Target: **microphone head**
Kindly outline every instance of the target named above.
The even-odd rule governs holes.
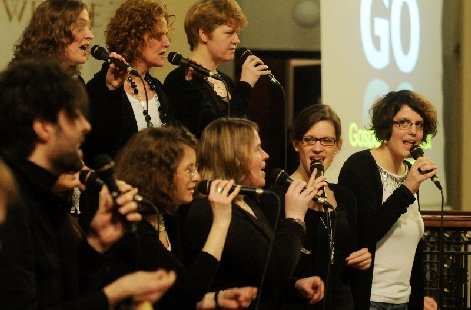
[[[317,159],[315,159],[311,161],[310,165],[310,169],[311,175],[314,170],[315,169],[317,168],[316,178],[320,176],[324,173],[324,167],[321,161]]]
[[[209,195],[211,183],[211,181],[207,180],[202,180],[198,183],[197,187],[197,191],[202,194],[207,195]]]
[[[274,184],[275,183],[281,185],[288,186],[291,184],[292,180],[289,175],[289,174],[284,171],[284,170],[277,168],[275,168],[271,173],[270,177]]]
[[[170,52],[167,57],[169,62],[174,65],[180,65],[182,59],[182,55],[176,52]]]
[[[94,170],[81,170],[79,174],[79,179],[82,184],[87,188],[85,189],[99,192],[103,186],[105,184],[104,183],[97,175]]]
[[[246,59],[249,55],[252,55],[252,53],[249,49],[242,47],[235,49],[235,57],[241,60],[242,63],[244,63]]]
[[[97,174],[101,177],[106,178],[113,175],[115,163],[114,162],[108,155],[104,154],[99,154],[101,155],[96,156],[93,161],[95,170]]]
[[[416,160],[420,157],[424,156],[424,153],[422,149],[419,145],[413,145],[410,150],[411,156]]]
[[[90,54],[91,52],[92,57],[93,57],[98,60],[107,61],[109,57],[109,54],[106,49],[98,45],[94,45],[91,49]]]

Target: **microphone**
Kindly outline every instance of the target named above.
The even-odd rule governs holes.
[[[419,157],[423,157],[424,155],[423,149],[418,145],[413,145],[410,150],[411,155],[416,161]],[[431,179],[439,190],[442,190],[442,187],[440,183],[437,175],[434,175]],[[431,170],[430,170],[426,171],[424,172],[427,173],[431,172]],[[419,172],[423,172],[420,169],[419,167]]]
[[[82,170],[79,174],[79,179],[82,184],[86,186],[86,190],[89,191],[100,192],[102,188],[105,183],[98,177],[97,173],[93,170]],[[136,194],[133,199],[135,202],[145,204],[150,206],[157,210],[155,206],[150,200],[150,199],[144,197],[138,194]]]
[[[249,55],[252,55],[252,53],[249,49],[241,47],[241,48],[236,49],[235,53],[236,57],[240,59],[243,64],[245,61]],[[276,79],[273,74],[269,73],[271,74],[266,75],[270,82],[281,87],[282,87],[279,81],[277,80]]]
[[[219,80],[223,80],[222,79],[218,74],[214,73],[200,65],[196,63],[195,62],[183,57],[182,55],[176,52],[170,52],[168,55],[168,60],[171,64],[176,65],[184,65],[190,67],[191,67],[197,72],[205,76],[211,77]]]
[[[79,173],[79,179],[82,184],[86,186],[86,190],[90,190],[96,192],[100,192],[104,184],[104,183],[98,176],[95,171],[91,170],[81,170]]]
[[[274,183],[288,187],[289,187],[292,182],[294,181],[284,170],[277,168],[276,168],[272,171],[271,175],[271,179],[275,182]],[[313,201],[321,203],[326,207],[333,209],[333,206],[328,202],[326,198],[317,196],[314,196]],[[306,188],[302,189],[305,190]]]
[[[258,188],[251,187],[241,186],[239,194],[244,195],[250,195],[252,194],[261,195],[266,193],[270,191],[268,191]],[[207,195],[209,195],[210,189],[210,188],[212,181],[210,180],[201,180],[198,184],[197,188],[200,193]],[[237,185],[232,185],[231,189],[229,190],[229,194],[230,193],[236,189]]]
[[[113,160],[109,156],[104,154],[101,154],[94,158],[93,164],[94,162],[95,171],[98,177],[106,184],[113,199],[115,199],[119,196],[119,192],[118,188],[114,174],[114,168],[115,164]]]
[[[315,168],[317,171],[315,177],[316,178],[317,178],[324,175],[324,167],[322,163],[319,159],[315,159],[311,161],[310,165],[310,169],[311,175]],[[320,195],[323,199],[327,199],[326,196],[325,192],[325,188],[322,188],[323,190],[322,194]]]
[[[131,74],[135,76],[140,77],[140,75],[137,71],[127,64],[115,58],[111,58],[110,59],[109,54],[105,48],[98,45],[94,45],[91,49],[91,54],[95,59],[104,61],[110,63],[112,63],[122,70],[126,71]]]

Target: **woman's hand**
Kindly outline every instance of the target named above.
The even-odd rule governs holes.
[[[261,59],[254,55],[249,55],[246,59],[242,66],[241,76],[240,80],[249,83],[253,88],[258,79],[263,75],[267,75],[271,73],[268,66],[264,64]]]
[[[142,217],[137,211],[138,204],[133,200],[138,190],[121,181],[117,181],[118,189],[121,194],[114,201],[107,187],[103,185],[99,198],[99,206],[90,225],[92,232],[87,238],[90,245],[98,252],[104,252],[115,242],[124,235],[127,229],[127,224],[140,221]]]
[[[424,157],[419,157],[411,167],[406,179],[403,184],[414,194],[418,191],[421,183],[425,180],[433,177],[437,172],[437,167],[432,160],[428,157],[422,156]]]
[[[318,194],[320,188],[325,186],[328,184],[325,182],[326,176],[321,176],[315,180],[315,173],[312,174],[308,183],[300,180],[293,180],[288,189],[285,195],[285,214],[286,218],[293,218],[304,219],[304,216],[307,211],[308,207],[313,203],[312,200],[316,194]]]
[[[231,219],[232,209],[232,203],[233,199],[237,196],[240,190],[240,186],[237,186],[229,195],[229,192],[234,184],[233,180],[228,181],[222,180],[213,180],[211,183],[208,199],[210,201],[213,214],[214,218],[213,219],[214,222],[225,222],[230,223]]]
[[[371,254],[368,250],[367,248],[363,248],[358,251],[351,253],[346,259],[347,265],[353,268],[355,268],[361,270],[367,270],[371,265],[372,260],[371,258]]]
[[[313,276],[308,278],[303,278],[296,281],[295,286],[299,293],[302,298],[308,299],[309,304],[313,304],[321,300],[324,296],[324,282],[317,276]]]
[[[106,85],[109,90],[115,90],[121,86],[122,86],[126,77],[127,73],[126,71],[119,69],[115,64],[111,63],[107,72],[106,77]],[[126,63],[125,59],[120,55],[114,52],[111,52],[109,56],[110,58],[114,58]]]
[[[437,310],[438,308],[437,302],[431,297],[425,296],[424,297],[424,310]]]

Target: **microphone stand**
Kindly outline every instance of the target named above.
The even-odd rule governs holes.
[[[327,268],[327,272],[325,282],[325,297],[328,295],[329,305],[331,301],[330,278],[330,268],[333,263],[334,265],[334,247],[335,227],[336,225],[332,228],[331,216],[330,215],[329,208],[331,208],[335,211],[330,203],[328,202],[324,191],[323,195],[322,204],[324,211],[326,219],[325,227],[326,226],[329,248],[329,262]],[[325,309],[327,298],[324,299],[323,304],[323,309]],[[325,187],[324,190],[325,192]]]

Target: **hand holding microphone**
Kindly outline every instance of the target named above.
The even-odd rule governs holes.
[[[428,175],[436,171],[436,167],[431,160],[424,157],[424,153],[422,149],[419,145],[413,145],[410,150],[411,155],[416,161],[414,165],[420,165],[417,169],[420,174],[424,175]],[[442,190],[442,187],[439,181],[438,177],[435,172],[435,174],[429,176],[439,190]],[[425,170],[425,171],[419,167],[423,165],[432,165],[432,167],[434,168]],[[424,158],[423,159],[419,161],[420,158]],[[417,191],[418,189],[418,185],[416,190]],[[412,188],[415,189],[415,187]]]
[[[242,66],[241,81],[245,81],[252,85],[252,88],[260,76],[266,76],[270,82],[280,87],[282,87],[280,83],[274,76],[269,69],[259,58],[252,54],[252,53],[249,49],[241,47],[237,49],[236,48],[235,57],[240,59],[243,64]]]

